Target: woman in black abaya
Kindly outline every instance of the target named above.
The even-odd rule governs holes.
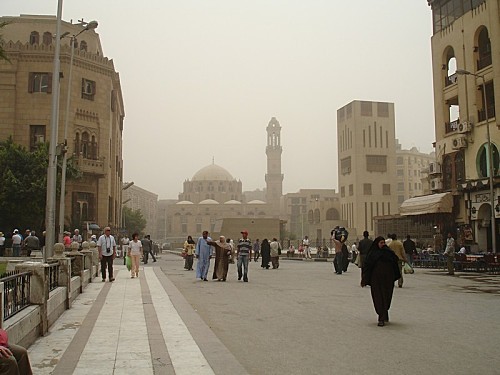
[[[398,264],[398,258],[394,252],[385,245],[385,239],[382,237],[377,237],[372,244],[364,262],[363,261],[361,287],[370,285],[372,298],[376,313],[378,314],[378,326],[384,326],[389,320],[388,311],[390,308],[394,287],[394,282],[400,278],[401,276]]]

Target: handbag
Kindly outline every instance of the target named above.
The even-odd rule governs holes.
[[[403,269],[404,274],[412,274],[414,273],[414,269],[412,267],[409,263],[405,263]]]
[[[126,256],[126,264],[128,271],[130,271],[132,266],[131,262],[131,258],[130,256]]]

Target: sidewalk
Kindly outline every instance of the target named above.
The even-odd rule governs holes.
[[[30,360],[35,374],[150,374],[243,374],[247,372],[201,319],[158,266],[141,266],[140,277],[132,279],[124,265],[114,265],[116,281],[103,283],[97,278],[84,291],[50,329],[46,336],[38,339],[29,349]]]

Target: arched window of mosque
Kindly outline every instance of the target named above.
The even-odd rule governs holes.
[[[314,219],[314,214],[313,210],[309,210],[308,213],[308,222],[312,224]]]
[[[491,46],[491,42],[489,37],[487,28],[483,27],[479,33],[478,37],[477,46],[477,55],[478,59],[477,63],[478,71],[492,64]]]
[[[52,33],[48,32],[44,32],[43,37],[43,44],[49,46],[47,45],[51,45],[53,40]]]
[[[489,157],[488,152],[489,150],[487,142],[479,148],[477,155],[476,164],[477,170],[479,177],[490,177],[489,171],[490,171]],[[496,145],[492,143],[491,145],[492,147],[493,171],[494,176],[498,175],[499,163],[499,158],[498,149]]]
[[[32,31],[30,35],[30,40],[29,38],[30,45],[38,45],[39,43],[39,33],[36,31]]]

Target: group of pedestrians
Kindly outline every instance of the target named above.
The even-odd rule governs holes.
[[[14,229],[12,233],[6,234],[0,231],[0,256],[2,257],[6,255],[6,249],[12,249],[12,256],[19,257],[24,254],[30,258],[32,251],[38,250],[42,250],[44,245],[45,237],[45,233],[44,231],[42,237],[38,237],[35,231],[28,229],[24,232],[24,237],[18,229]]]

